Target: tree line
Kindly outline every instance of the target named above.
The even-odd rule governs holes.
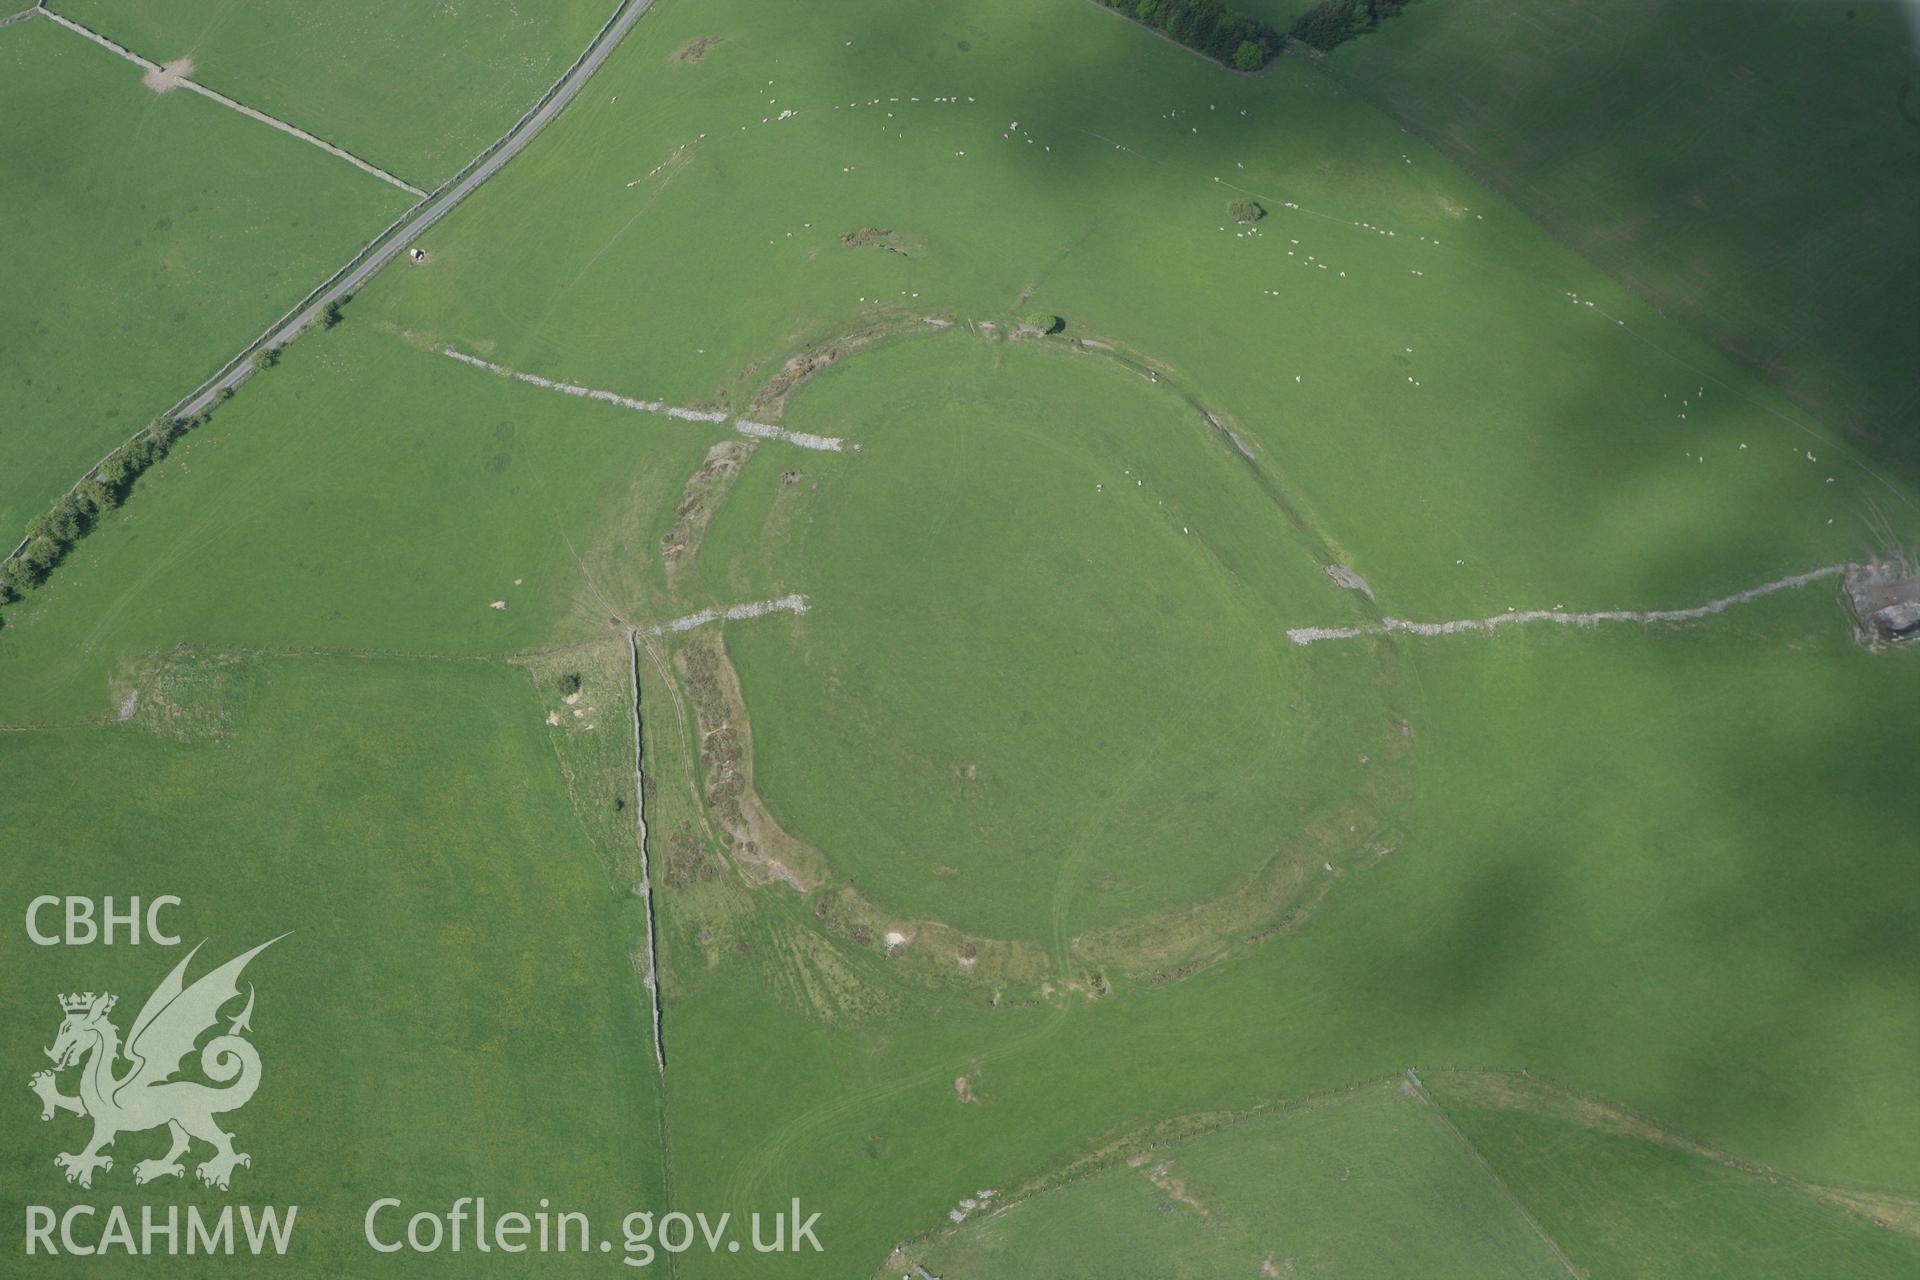
[[[1103,5],[1163,33],[1179,43],[1233,69],[1249,73],[1261,70],[1284,49],[1289,38],[1324,52],[1375,28],[1380,19],[1399,13],[1409,0],[1324,0],[1299,15],[1285,34],[1263,21],[1227,7],[1221,0],[1099,0]]]
[[[1284,47],[1286,37],[1269,24],[1226,7],[1220,0],[1100,0],[1104,5],[1168,35],[1171,39],[1237,71],[1254,72],[1264,68]]]
[[[1323,0],[1299,16],[1289,29],[1289,36],[1324,53],[1344,42],[1374,29],[1380,19],[1399,13],[1408,0]]]
[[[24,591],[40,585],[78,542],[124,500],[138,477],[164,459],[178,439],[203,424],[212,410],[197,415],[157,419],[114,452],[45,514],[31,519],[26,526],[24,541],[17,554],[0,560],[0,605],[18,601]],[[268,344],[255,351],[251,364],[255,373],[278,365],[284,344]],[[341,322],[346,298],[329,301],[319,321],[324,329],[332,329]],[[233,384],[222,387],[217,401],[224,402],[236,393]]]
[[[136,479],[167,456],[176,440],[205,421],[205,415],[157,420],[103,461],[97,469],[44,513],[26,522],[24,544],[15,557],[0,563],[0,604],[17,600],[23,591],[40,584],[80,539],[123,501]]]

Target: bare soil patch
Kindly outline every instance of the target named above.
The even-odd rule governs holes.
[[[195,68],[191,57],[184,56],[143,74],[143,84],[154,93],[165,93],[177,88],[181,81],[189,78]]]
[[[719,629],[704,632],[681,649],[675,662],[695,713],[705,806],[725,835],[737,866],[751,881],[762,883],[778,880],[805,894],[826,876],[823,855],[786,833],[766,810],[753,786],[751,736],[743,695]]]
[[[1054,993],[1045,980],[1049,965],[1045,950],[1030,941],[985,939],[963,934],[952,926],[938,920],[907,920],[879,908],[850,885],[824,890],[814,902],[813,919],[822,933],[886,957],[894,975],[926,986],[951,987],[957,984],[993,990],[988,1003],[998,1006],[1032,1008]]]
[[[892,319],[876,323],[815,346],[788,359],[779,372],[753,396],[746,415],[761,422],[778,423],[790,398],[817,374],[844,358],[872,347],[887,338],[923,331],[925,325],[936,322],[934,317]]]
[[[1346,567],[1336,564],[1329,564],[1324,567],[1324,573],[1338,585],[1346,589],[1359,592],[1371,601],[1374,597],[1370,587],[1364,578]]]
[[[692,569],[703,536],[719,504],[737,478],[741,468],[755,450],[752,441],[730,440],[716,444],[686,483],[673,528],[661,537],[661,556],[670,586],[678,586]]]
[[[868,226],[853,232],[844,233],[841,237],[842,246],[851,249],[872,248],[906,257],[915,257],[924,244],[921,238],[896,231],[890,228],[879,228]]]
[[[725,38],[717,36],[708,36],[694,39],[677,51],[671,59],[674,64],[695,64],[701,61],[708,51],[723,42]]]
[[[1196,1196],[1192,1194],[1184,1180],[1172,1175],[1174,1160],[1168,1159],[1155,1166],[1148,1176],[1150,1181],[1172,1201],[1186,1206],[1197,1212],[1204,1221],[1211,1221],[1212,1215],[1210,1208]]]

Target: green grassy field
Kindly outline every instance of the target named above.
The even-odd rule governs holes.
[[[381,282],[377,306],[411,328],[543,374],[653,397],[744,406],[787,354],[873,324],[930,314],[999,322],[1041,309],[1066,317],[1069,333],[1120,343],[1232,418],[1391,613],[1411,617],[1493,613],[1509,607],[1687,605],[1859,552],[1862,509],[1877,502],[1909,531],[1919,513],[1821,429],[1804,430],[1789,401],[1653,310],[1305,62],[1288,58],[1253,80],[1230,75],[1083,4],[1019,11],[985,3],[915,17],[665,5],[605,72],[605,88],[430,238],[430,268]],[[1273,212],[1247,237],[1223,217],[1230,184],[1257,193]],[[842,245],[864,226],[896,231],[906,253]],[[697,64],[674,62],[675,50],[718,36]]]
[[[909,1260],[952,1280],[1000,1276],[1439,1275],[1565,1276],[1556,1248],[1585,1276],[1821,1276],[1844,1258],[1850,1275],[1907,1275],[1920,1257],[1920,1245],[1824,1198],[1824,1194],[1695,1150],[1629,1116],[1510,1077],[1438,1072],[1425,1082],[1445,1112],[1402,1083],[1380,1084],[1248,1120],[1188,1141],[1168,1143],[1113,1167],[1010,1206],[978,1201],[967,1222],[935,1243],[908,1250],[877,1275],[898,1274]]]
[[[1435,1112],[1397,1085],[1387,1084],[1265,1117],[1145,1154],[1143,1158],[1023,1203],[969,1224],[925,1253],[928,1268],[945,1279],[1043,1275],[1066,1277],[1372,1276],[1551,1277],[1566,1273]]]
[[[1515,5],[1471,0],[1419,4],[1334,53],[1328,69],[1553,228],[1589,260],[1766,375],[1821,420],[1852,430],[1871,452],[1913,476],[1920,467],[1920,435],[1911,428],[1920,385],[1905,337],[1920,325],[1920,271],[1907,247],[1912,209],[1920,199],[1920,96],[1913,26],[1894,0],[1839,5],[1787,0],[1737,5],[1638,0],[1600,10],[1574,3]]]
[[[963,330],[855,357],[808,388],[788,421],[797,429],[856,439],[862,451],[811,462],[763,448],[722,507],[700,561],[713,597],[749,599],[802,589],[815,607],[796,624],[738,629],[729,640],[755,720],[756,779],[774,814],[879,902],[990,935],[1035,938],[1183,908],[1226,892],[1285,837],[1358,784],[1389,723],[1374,663],[1302,652],[1284,638],[1285,617],[1359,615],[1321,570],[1328,551],[1296,528],[1226,438],[1176,395],[1102,356],[981,341]]]
[[[1910,1211],[1920,1187],[1920,1108],[1909,1085],[1920,908],[1908,870],[1916,665],[1857,647],[1830,579],[1696,622],[1288,644],[1287,628],[1567,609],[1681,607],[1859,555],[1871,519],[1912,537],[1914,495],[1770,385],[1655,309],[1304,59],[1234,78],[1090,4],[790,7],[660,0],[567,114],[427,238],[429,262],[388,272],[199,430],[0,628],[0,746],[23,758],[7,800],[35,832],[97,809],[109,830],[83,847],[103,875],[140,857],[157,804],[179,805],[180,866],[210,871],[269,828],[235,764],[179,795],[164,772],[220,752],[273,763],[289,838],[333,820],[398,852],[314,877],[377,875],[523,939],[592,904],[553,961],[581,993],[633,995],[631,865],[625,627],[637,624],[668,1067],[669,1204],[736,1213],[797,1197],[824,1214],[824,1255],[684,1257],[682,1275],[870,1275],[900,1248],[993,1275],[1178,1254],[1195,1268],[1351,1261],[1347,1274],[1539,1272],[1538,1238],[1422,1102],[1347,1088],[1417,1070],[1530,1212],[1592,1274],[1686,1274],[1705,1249],[1749,1260],[1794,1230],[1820,1243],[1800,1274],[1905,1266],[1910,1244],[1801,1192],[1814,1185]],[[143,736],[179,645],[195,654],[263,650],[244,706],[212,744]],[[1688,1153],[1445,1092],[1465,1072],[1534,1076],[1744,1166],[1738,1182]],[[542,376],[859,442],[831,454],[545,390],[446,359],[443,345]],[[627,1159],[590,1171],[607,1198],[656,1195],[649,1094],[589,1144]],[[1198,1234],[1127,1159],[1174,1145],[1175,1171],[1231,1224]],[[487,901],[391,860],[451,844],[504,878]],[[654,635],[649,623],[795,591],[810,609]],[[499,1010],[494,1089],[525,1079],[535,1021]],[[484,836],[581,849],[550,882]],[[947,1237],[950,1210],[985,1187],[1023,1208]],[[1356,1223],[1386,1219],[1426,1254],[1350,1253]],[[416,946],[389,905],[339,927],[382,931],[379,956]],[[498,1138],[514,1153],[578,1131],[531,1115]],[[1355,1195],[1330,1181],[1339,1151],[1369,1156]],[[1241,189],[1269,209],[1252,234],[1224,216]],[[453,943],[421,963],[471,997]],[[1697,1195],[1711,1219],[1680,1240],[1673,1207]],[[1059,336],[1009,336],[1033,312],[1064,317]],[[1199,1138],[1219,1120],[1346,1096]],[[137,688],[144,708],[127,726],[100,724]],[[1363,575],[1372,600],[1322,573],[1331,562]],[[162,794],[112,790],[130,770]]]
[[[621,511],[666,506],[713,436],[712,430],[578,402],[487,375],[354,320],[304,339],[139,484],[131,500],[79,548],[48,584],[8,611],[0,642],[0,720],[69,721],[108,713],[137,679],[140,656],[179,644],[501,657],[553,638],[605,637],[608,590],[630,608],[647,561],[627,559]]]
[[[305,4],[284,0],[237,6],[218,0],[194,0],[157,7],[124,0],[67,0],[58,10],[159,63],[190,57],[195,79],[262,111],[277,116],[427,189],[448,178],[508,129],[568,67],[614,10],[613,0],[550,0],[533,7],[513,0],[468,0],[444,5]]]
[[[1242,958],[1170,984],[1120,983],[1112,996],[991,1002],[929,995],[894,961],[836,942],[806,910],[779,895],[717,906],[711,886],[666,893],[669,1017],[680,1054],[752,1063],[765,1088],[741,1090],[737,1073],[683,1077],[669,1095],[676,1149],[676,1190],[685,1203],[749,1204],[787,1188],[826,1208],[841,1248],[877,1260],[903,1239],[946,1227],[946,1211],[981,1187],[1012,1193],[1047,1184],[1078,1162],[1110,1163],[1153,1142],[1169,1117],[1245,1109],[1419,1067],[1523,1068],[1561,1080],[1758,1165],[1810,1182],[1911,1195],[1920,1161],[1902,1057],[1913,1036],[1913,897],[1904,887],[1895,775],[1909,766],[1898,733],[1871,709],[1911,700],[1914,672],[1854,651],[1825,599],[1763,602],[1736,628],[1420,642],[1410,675],[1425,694],[1414,723],[1417,798],[1396,853],[1341,880],[1306,921]],[[1856,771],[1811,763],[1836,740],[1858,750]],[[673,750],[657,729],[648,752],[670,776]],[[1766,687],[1780,720],[1732,692]]]
[[[1455,1123],[1547,1230],[1592,1275],[1663,1277],[1823,1276],[1842,1265],[1849,1275],[1891,1277],[1911,1274],[1920,1263],[1920,1243],[1863,1213],[1846,1212],[1825,1189],[1804,1188],[1685,1147],[1624,1117],[1596,1109],[1581,1117],[1538,1104],[1542,1095],[1488,1088],[1478,1080],[1443,1076],[1429,1082]]]
[[[0,328],[0,448],[0,537],[10,549],[25,519],[40,513],[104,454],[206,378],[410,203],[402,193],[300,142],[188,92],[156,94],[142,86],[140,70],[54,24],[37,18],[0,29],[0,110],[23,123],[0,141],[0,222],[10,257]]]
[[[168,920],[188,944],[208,939],[193,976],[266,939],[291,931],[246,970],[258,990],[252,1036],[264,1065],[253,1103],[224,1118],[255,1163],[235,1174],[235,1201],[300,1206],[292,1252],[249,1273],[351,1276],[402,1270],[462,1274],[461,1256],[375,1258],[361,1241],[361,1215],[381,1195],[440,1210],[478,1189],[530,1211],[542,1195],[611,1224],[661,1195],[657,1083],[631,937],[595,846],[573,816],[540,720],[542,702],[519,670],[469,663],[208,654],[176,657],[132,721],[109,728],[0,734],[1,826],[20,834],[0,871],[10,903],[39,894],[180,896]],[[207,1188],[133,1184],[134,1161],[163,1152],[165,1133],[123,1134],[89,1194],[67,1186],[51,1158],[85,1140],[84,1122],[63,1114],[43,1125],[24,1085],[34,1052],[19,1056],[7,1128],[5,1215],[17,1222],[23,1203],[218,1204],[228,1198]],[[121,1031],[186,948],[37,948],[16,927],[3,942],[9,981],[0,1014],[8,1044],[50,1045],[61,1015],[55,996],[77,989],[117,992]],[[202,1258],[110,1260],[130,1271],[206,1275]]]

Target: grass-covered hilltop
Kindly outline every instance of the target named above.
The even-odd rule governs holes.
[[[0,1033],[16,1096],[1,1109],[0,1274],[608,1276],[635,1269],[625,1214],[819,1212],[820,1252],[693,1247],[650,1264],[679,1277],[1897,1277],[1920,1273],[1919,699],[1920,333],[1920,60],[1901,4],[1308,0],[839,0],[290,5],[53,0],[0,26],[0,229],[0,523],[0,812]],[[192,977],[272,937],[218,1021],[263,1063],[253,1101],[221,1120],[253,1158],[228,1188],[136,1172],[167,1132],[125,1130],[85,1187],[56,1165],[91,1129],[34,1096],[74,997],[112,991],[120,1034],[196,941]],[[28,1249],[22,1225],[81,1203],[128,1212],[299,1205],[286,1252],[255,1258]],[[494,1215],[547,1202],[592,1218],[589,1246],[546,1254],[373,1248],[366,1214],[384,1196],[432,1212],[484,1195]],[[42,945],[33,902],[166,897],[181,945]]]

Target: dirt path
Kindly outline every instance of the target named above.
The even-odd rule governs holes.
[[[296,126],[232,99],[189,78],[192,64],[188,60],[164,65],[156,63],[51,9],[42,8],[38,11],[57,24],[82,36],[146,70],[148,87],[157,92],[166,92],[176,87],[185,88],[240,113],[319,148],[375,177],[423,200],[427,193],[367,161]]]
[[[473,367],[561,393],[611,404],[637,412],[660,414],[685,421],[725,423],[729,415],[723,411],[707,411],[666,405],[660,401],[642,400],[617,393],[554,380],[494,363],[444,346],[441,354]],[[740,417],[733,420],[732,429],[740,434],[761,439],[771,439],[818,451],[840,452],[858,450],[859,446],[839,438],[797,432]]]
[[[1292,643],[1303,646],[1321,641],[1349,639],[1398,632],[1429,636],[1492,631],[1503,625],[1549,621],[1563,625],[1590,626],[1605,622],[1673,623],[1697,620],[1724,612],[1729,608],[1845,573],[1850,565],[1836,564],[1760,585],[1705,604],[1684,609],[1640,611],[1616,610],[1580,613],[1551,610],[1513,611],[1485,618],[1423,624],[1385,616],[1378,625],[1335,628],[1306,627],[1290,629],[1287,634]]]

